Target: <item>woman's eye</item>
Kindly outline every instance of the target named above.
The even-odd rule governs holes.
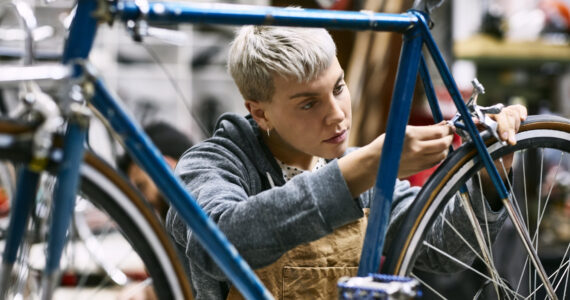
[[[307,110],[313,107],[315,102],[313,101],[309,101],[311,102],[304,103],[301,107],[301,109],[306,110]]]
[[[341,94],[344,89],[344,84],[339,84],[341,85],[336,86],[333,91],[334,95],[338,95]]]

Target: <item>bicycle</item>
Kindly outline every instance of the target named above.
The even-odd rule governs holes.
[[[500,298],[508,297],[520,298],[534,295],[538,291],[555,300],[557,292],[565,294],[569,274],[568,241],[559,241],[563,254],[557,271],[548,275],[536,250],[544,248],[538,234],[544,214],[552,212],[542,206],[563,204],[565,199],[555,199],[557,203],[549,203],[553,190],[559,198],[564,198],[565,183],[556,175],[562,171],[564,154],[570,147],[570,122],[566,119],[547,116],[529,117],[517,135],[517,146],[503,146],[490,131],[480,135],[471,118],[473,114],[485,120],[482,109],[473,102],[465,104],[429,32],[429,8],[398,14],[359,12],[341,12],[228,5],[202,5],[162,2],[125,2],[84,0],[78,2],[66,47],[62,66],[4,68],[0,82],[9,83],[46,79],[60,79],[67,83],[66,96],[59,101],[67,123],[65,135],[60,136],[54,128],[46,132],[43,123],[12,119],[0,122],[0,131],[9,143],[0,144],[1,157],[28,167],[20,169],[11,229],[4,255],[0,291],[7,293],[9,276],[15,261],[20,237],[25,227],[24,219],[36,191],[24,187],[37,185],[40,171],[52,171],[56,176],[54,222],[50,227],[46,270],[42,276],[41,297],[50,298],[58,283],[58,266],[75,197],[78,174],[82,177],[80,194],[88,196],[110,214],[144,260],[158,296],[165,299],[190,297],[190,288],[176,254],[176,250],[144,202],[138,200],[137,193],[109,167],[97,160],[88,151],[82,162],[86,123],[89,113],[83,104],[87,102],[96,114],[101,114],[119,136],[135,159],[152,177],[163,192],[196,233],[200,235],[204,245],[245,297],[253,299],[271,298],[246,265],[171,173],[142,131],[121,108],[86,61],[97,26],[97,20],[108,22],[116,18],[127,21],[136,39],[142,39],[149,22],[183,22],[229,24],[264,24],[368,30],[396,31],[405,35],[386,135],[386,143],[377,177],[376,189],[359,271],[360,276],[375,272],[380,268],[380,255],[385,252],[387,259],[381,268],[384,273],[413,276],[417,256],[434,246],[423,240],[425,231],[444,208],[447,199],[458,192],[473,223],[478,220],[470,208],[464,185],[470,179],[478,180],[478,170],[486,169],[521,238],[527,253],[521,277],[528,281],[529,291],[520,291],[521,279],[515,288],[498,273],[487,239],[488,234],[477,225],[473,226],[480,250],[473,250],[484,264],[483,271],[475,270],[486,282],[476,292],[476,297],[482,297],[489,292]],[[383,244],[396,174],[402,146],[402,137],[409,112],[416,75],[419,71],[436,122],[442,121],[424,55],[421,50],[425,44],[459,111],[455,124],[470,140],[451,154],[421,191],[404,222],[403,235],[391,242],[383,253]],[[546,178],[542,176],[545,169],[541,167],[537,187],[538,202],[536,220],[524,219],[517,202],[526,199],[526,180],[522,183],[523,196],[518,195],[519,185],[509,179],[505,185],[500,176],[500,159],[519,150],[509,178],[527,174],[524,156],[533,156],[537,148],[554,149],[539,152],[543,162],[546,156],[558,155]],[[44,94],[28,86],[34,96],[27,99],[41,102]],[[48,146],[34,141],[33,136],[47,136]],[[545,204],[541,205],[543,193],[543,180],[547,179]],[[28,100],[30,108],[41,109],[43,104]],[[101,193],[109,201],[98,200]],[[532,210],[532,205],[526,204],[525,211]],[[525,223],[533,226],[529,229],[524,227]],[[486,125],[493,130],[493,122]],[[498,170],[494,164],[497,159],[499,163]]]

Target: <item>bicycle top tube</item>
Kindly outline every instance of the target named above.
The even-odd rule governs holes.
[[[338,11],[314,9],[286,8],[232,4],[179,3],[175,2],[149,2],[148,12],[144,12],[133,2],[121,2],[117,4],[117,12],[122,20],[132,20],[144,16],[149,22],[166,23],[200,23],[234,25],[269,25],[311,27],[320,27],[332,29],[365,30],[403,32],[414,26],[417,21],[417,17],[406,13],[400,14],[378,13],[363,11],[358,12],[348,11]]]

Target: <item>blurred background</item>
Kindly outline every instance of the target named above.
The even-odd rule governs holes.
[[[479,104],[525,104],[531,114],[555,114],[570,118],[570,0],[447,0],[433,12],[433,34],[465,98],[469,97],[472,91],[471,80],[476,77],[486,87],[486,94],[479,97]],[[210,136],[219,115],[224,112],[246,113],[241,96],[226,70],[226,55],[236,27],[228,26],[196,25],[162,26],[155,29],[156,36],[143,37],[143,43],[134,41],[122,24],[116,23],[99,27],[96,43],[90,59],[106,82],[141,125],[164,122],[176,127],[195,143]],[[402,38],[397,34],[365,32],[331,31],[338,48],[338,57],[345,72],[353,103],[353,122],[351,144],[357,146],[365,145],[384,131],[389,109]],[[39,23],[34,35],[36,42],[36,61],[41,62],[55,62],[60,59],[73,0],[57,0],[47,4],[42,0],[26,0],[33,5]],[[297,6],[309,8],[400,13],[412,7],[413,0],[228,0],[224,3],[282,6]],[[13,14],[0,5],[0,60],[4,63],[21,63],[23,34]],[[94,119],[89,134],[92,147],[113,165],[123,153],[121,146],[112,140],[104,125]],[[433,123],[420,85],[416,90],[410,119],[405,121],[415,125]],[[436,91],[446,118],[450,118],[456,113],[451,101],[432,65]],[[17,104],[17,93],[13,90],[0,90],[0,115],[7,112]],[[570,240],[570,202],[566,201],[565,224],[558,226],[561,239]],[[409,178],[413,185],[422,185],[434,168]]]
[[[532,113],[554,113],[570,117],[570,50],[569,40],[570,26],[570,0],[449,0],[433,12],[434,27],[432,31],[462,91],[467,97],[471,91],[470,81],[476,76],[488,92],[479,99],[483,103],[524,103]],[[198,141],[210,135],[216,119],[222,112],[231,111],[245,113],[241,96],[226,71],[225,65],[228,46],[236,29],[230,26],[188,25],[160,28],[178,30],[178,34],[165,38],[145,37],[143,43],[133,42],[122,24],[116,23],[109,26],[101,26],[91,60],[100,71],[108,84],[143,125],[157,121],[167,121]],[[386,33],[331,31],[338,46],[339,59],[346,72],[354,106],[353,145],[363,145],[384,131],[385,121],[389,107],[393,83],[391,79],[395,73],[401,38],[397,35]],[[61,53],[65,27],[73,0],[59,0],[49,4],[39,0],[28,0],[34,4],[40,27],[35,34],[37,42],[36,56],[39,61],[57,61]],[[283,6],[298,6],[308,8],[401,12],[412,7],[412,0],[250,0],[229,1],[225,3]],[[15,60],[21,50],[21,36],[12,15],[0,10],[0,60]],[[429,123],[423,95],[419,87],[410,122],[414,124]],[[446,116],[451,116],[455,112],[440,81],[434,75],[436,88]],[[10,103],[12,96],[5,90],[2,95],[3,103]],[[104,146],[100,145],[103,156],[113,155]],[[7,29],[9,24],[14,24],[14,30]],[[95,125],[94,131],[104,131]]]

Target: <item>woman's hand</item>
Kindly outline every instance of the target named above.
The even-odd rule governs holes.
[[[525,106],[519,105],[512,105],[503,108],[499,114],[491,114],[488,116],[497,122],[497,129],[499,136],[502,140],[507,142],[511,145],[515,145],[516,143],[515,135],[518,131],[520,127],[522,121],[526,120],[528,114]]]
[[[519,129],[522,121],[526,120],[527,116],[527,111],[526,107],[519,105],[513,105],[503,108],[499,114],[492,114],[488,116],[497,122],[497,129],[499,137],[504,141],[511,145],[516,145],[516,140],[515,136]],[[503,157],[503,161],[505,169],[508,170],[511,168],[513,159],[513,154]],[[504,180],[506,176],[502,171],[502,165],[499,170]]]
[[[438,124],[427,126],[407,126],[405,136],[398,175],[399,178],[407,177],[414,174],[431,167],[442,161],[447,156],[449,148],[453,140],[453,135],[456,129],[445,121]]]
[[[449,148],[453,140],[455,128],[446,122],[442,122],[438,124],[427,126],[407,126],[405,136],[398,174],[398,178],[404,178],[431,167],[439,163],[447,156]],[[369,144],[339,159],[339,166],[351,193],[355,197],[374,185],[385,136],[383,133]],[[526,119],[526,108],[519,105],[504,107],[501,113],[489,116],[497,121],[500,136],[510,143],[515,142],[514,135],[519,129],[521,121]],[[512,163],[512,157],[504,164],[508,171]],[[508,139],[512,131],[512,139]]]
[[[497,129],[499,137],[511,145],[516,145],[516,140],[515,135],[520,128],[521,122],[527,119],[527,109],[521,105],[514,105],[503,108],[500,114],[488,115],[498,123]],[[492,209],[497,210],[502,206],[490,177],[485,169],[481,173],[481,179],[485,194]],[[513,162],[514,154],[510,154],[502,157],[502,162],[497,160],[494,163],[503,181],[507,180]]]

